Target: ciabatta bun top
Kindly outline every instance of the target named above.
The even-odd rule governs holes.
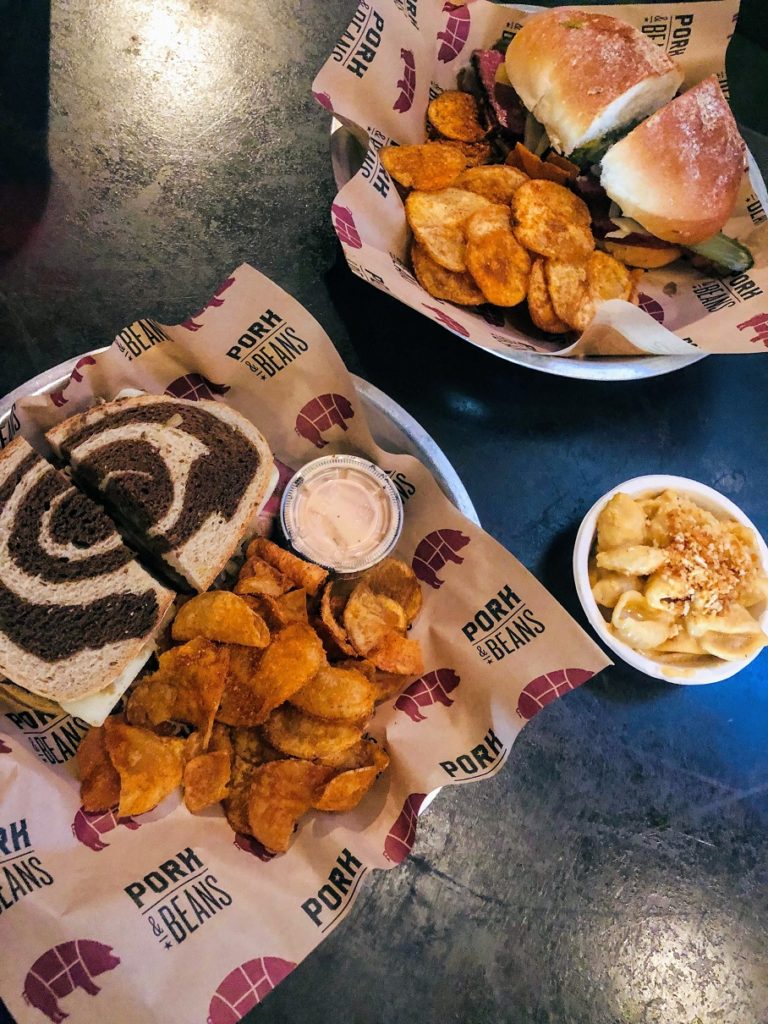
[[[682,72],[661,49],[637,29],[614,17],[570,8],[559,8],[532,16],[510,43],[506,55],[506,69],[511,82],[527,109],[545,126],[553,146],[566,154],[652,113],[673,98],[683,79]]]
[[[608,151],[602,161],[601,182],[607,193],[621,208],[625,215],[635,219],[652,234],[664,240],[685,245],[704,241],[722,229],[732,213],[744,171],[745,148],[729,106],[716,79],[713,75],[695,86],[653,115]]]

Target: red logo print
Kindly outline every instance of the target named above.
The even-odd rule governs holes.
[[[436,703],[440,703],[446,707],[451,707],[454,701],[447,695],[457,688],[460,682],[460,678],[456,672],[449,668],[443,668],[430,672],[416,680],[399,696],[394,705],[396,709],[404,712],[415,723],[424,721],[426,717],[421,710]]]
[[[468,38],[470,29],[470,12],[468,6],[446,2],[443,6],[442,11],[449,14],[445,29],[437,35],[438,40],[442,40],[438,55],[438,60],[443,63],[447,63],[455,59],[462,51]]]
[[[277,515],[279,511],[282,495],[288,483],[295,473],[295,470],[275,458],[275,465],[278,471],[278,481],[271,496],[265,505],[262,515],[268,518]]]
[[[230,386],[216,384],[200,374],[192,373],[178,378],[169,383],[164,393],[173,397],[195,401],[204,400],[214,400],[216,395],[223,396],[230,390]]]
[[[334,111],[331,98],[326,92],[317,92],[313,91],[312,94],[315,100],[324,108],[330,112]]]
[[[192,332],[199,330],[203,325],[196,323],[196,319],[204,314],[208,309],[221,307],[225,300],[219,297],[235,283],[235,278],[231,277],[224,281],[215,292],[210,301],[198,312],[183,322],[181,326]]]
[[[557,670],[538,677],[529,682],[520,694],[517,709],[517,714],[527,722],[534,717],[541,709],[554,700],[584,683],[595,674],[591,671],[580,669],[573,668]]]
[[[117,967],[121,962],[110,947],[94,940],[82,939],[63,943],[52,948],[37,959],[26,975],[23,993],[25,1001],[39,1010],[54,1024],[59,1024],[69,1016],[59,1005],[58,1001],[79,987],[92,996],[97,996],[101,989],[94,983],[93,978]]]
[[[412,567],[418,579],[435,589],[439,589],[445,581],[437,577],[437,572],[445,566],[448,561],[461,565],[465,559],[456,553],[470,543],[470,539],[457,530],[451,529],[443,529],[432,532],[420,541],[415,550],[412,562]]]
[[[276,957],[264,957],[245,962],[227,975],[217,989],[210,1003],[207,1024],[237,1024],[250,1010],[261,1002],[295,967],[295,963]]]
[[[664,321],[664,310],[662,305],[654,298],[642,292],[638,296],[638,306],[662,325]]]
[[[111,845],[101,840],[101,836],[110,832],[119,826],[132,830],[140,829],[140,823],[129,817],[118,817],[114,809],[104,812],[88,812],[81,808],[77,813],[71,827],[74,835],[78,841],[95,852],[99,852]]]
[[[345,397],[339,394],[329,393],[314,398],[304,405],[298,413],[295,426],[297,434],[321,449],[329,443],[322,437],[322,432],[329,430],[333,426],[338,426],[347,431],[346,421],[354,417],[354,410],[350,401]]]
[[[744,331],[753,328],[756,332],[755,336],[749,339],[752,343],[761,343],[768,348],[768,313],[762,313],[756,315],[748,320],[737,325],[737,330]]]
[[[405,801],[401,812],[391,829],[385,841],[384,856],[394,864],[398,864],[407,858],[414,843],[419,810],[427,794],[423,793],[409,794]]]
[[[401,58],[403,62],[403,72],[402,77],[397,83],[397,87],[400,91],[394,105],[393,109],[401,113],[407,112],[411,107],[414,99],[416,83],[415,61],[413,53],[410,49],[401,48]]]
[[[269,851],[255,838],[243,833],[236,833],[234,841],[234,845],[240,850],[256,857],[265,863],[274,858],[275,854]]]
[[[83,376],[80,372],[80,368],[84,366],[96,364],[96,360],[93,356],[87,355],[78,360],[70,376],[70,380],[79,383],[83,381]],[[53,404],[58,408],[68,403],[69,399],[65,398],[63,389],[50,394],[50,398]]]
[[[12,748],[4,741],[2,737],[0,737],[0,754],[7,754],[12,753]]]
[[[341,242],[348,245],[352,248],[358,249],[362,248],[362,242],[356,227],[352,213],[347,207],[334,203],[331,208],[333,226],[338,237]]]
[[[469,331],[461,324],[456,321],[439,308],[433,307],[423,304],[424,308],[434,313],[437,320],[454,332],[464,337],[469,337]]]

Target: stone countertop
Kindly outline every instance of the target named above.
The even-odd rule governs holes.
[[[140,314],[173,324],[201,306],[229,270],[250,261],[301,301],[327,329],[350,368],[391,394],[436,438],[462,477],[484,523],[582,623],[569,562],[578,522],[594,500],[621,479],[656,471],[696,477],[728,494],[768,534],[768,457],[765,446],[768,357],[711,357],[668,377],[624,384],[570,381],[508,365],[456,338],[353,277],[342,259],[328,216],[334,189],[329,158],[328,115],[312,101],[309,84],[354,9],[348,0],[52,0],[0,0],[0,22],[8,45],[0,61],[0,123],[4,132],[0,193],[0,394],[53,363],[105,343]],[[421,821],[413,854],[400,868],[375,874],[346,920],[249,1018],[256,1024],[443,1024],[767,1024],[768,1008],[765,938],[768,927],[768,692],[765,655],[729,683],[705,687],[678,687],[648,680],[621,663],[547,708],[523,731],[502,774],[487,782],[443,791]],[[765,111],[752,101],[756,67],[761,90],[768,78],[765,52],[747,36],[737,38],[731,67],[735,108],[747,127],[765,131]],[[764,169],[768,164],[765,139],[748,133]],[[756,0],[744,14],[758,25]]]

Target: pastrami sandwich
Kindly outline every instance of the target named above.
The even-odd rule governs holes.
[[[185,589],[207,590],[230,559],[274,487],[276,474],[273,457],[265,439],[251,423],[231,407],[212,401],[192,401],[163,396],[139,395],[103,404],[70,418],[51,430],[46,437],[58,456],[70,463],[76,480],[106,505],[133,545],[150,556],[166,575]]]
[[[107,515],[66,477],[37,454],[22,438],[17,438],[0,452],[0,671],[13,686],[0,686],[5,695],[35,708],[35,696],[43,700],[43,707],[57,706],[95,725],[103,721],[153,652],[155,639],[176,595],[156,582],[134,559]]]
[[[559,8],[531,16],[507,47],[505,60],[508,79],[539,128],[539,138],[531,140],[533,125],[527,126],[526,145],[535,150],[549,145],[581,166],[596,162],[614,140],[672,99],[683,82],[683,72],[656,44],[634,27],[612,16],[569,8]]]

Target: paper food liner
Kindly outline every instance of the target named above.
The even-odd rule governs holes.
[[[342,815],[314,813],[303,819],[289,853],[273,858],[256,841],[233,833],[219,806],[193,817],[175,795],[149,814],[133,818],[83,813],[71,761],[86,726],[75,718],[27,712],[0,716],[0,972],[0,992],[17,1021],[123,1022],[176,1020],[231,1024],[253,1007],[343,919],[369,870],[394,866],[406,857],[414,840],[417,816],[426,795],[438,787],[490,777],[501,768],[522,725],[542,707],[608,665],[607,658],[525,568],[449,502],[425,467],[413,457],[383,452],[373,441],[351,379],[327,335],[298,303],[252,268],[244,265],[226,280],[202,312],[174,328],[143,319],[122,332],[105,353],[81,358],[66,390],[18,402],[11,419],[36,446],[44,446],[43,430],[127,386],[194,399],[213,398],[237,408],[263,431],[280,463],[282,488],[294,470],[322,453],[363,453],[389,472],[403,497],[406,520],[396,554],[413,565],[422,583],[424,607],[412,631],[421,642],[428,671],[399,697],[380,706],[368,731],[387,746],[393,763],[356,810]]]
[[[379,160],[379,148],[390,143],[409,144],[424,142],[427,103],[443,90],[457,88],[457,76],[477,48],[489,48],[502,37],[510,41],[530,16],[545,8],[532,6],[516,7],[476,0],[463,4],[423,0],[363,0],[312,86],[316,99],[342,122],[368,137],[368,150],[360,171],[340,190],[332,206],[332,220],[350,268],[358,276],[480,347],[502,354],[514,350],[564,356],[689,355],[696,351],[730,353],[764,351],[768,344],[768,194],[751,154],[735,211],[723,231],[750,245],[756,265],[747,273],[712,279],[680,261],[667,268],[643,274],[639,308],[618,299],[603,303],[589,328],[575,343],[565,347],[534,326],[524,305],[510,312],[487,306],[484,312],[474,312],[433,297],[423,290],[409,269],[409,232],[400,195]],[[684,89],[715,73],[727,95],[725,55],[738,13],[739,0],[711,0],[707,2],[590,6],[590,11],[603,11],[636,26],[680,64],[685,74]]]

